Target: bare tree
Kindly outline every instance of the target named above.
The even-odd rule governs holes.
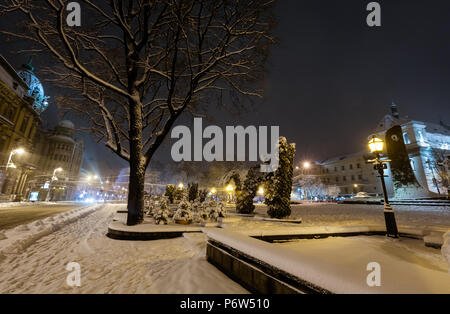
[[[55,65],[47,69],[53,80],[65,93],[57,99],[63,107],[77,113],[85,119],[90,130],[112,151],[130,164],[130,175],[127,225],[139,224],[143,219],[143,200],[145,171],[152,157],[182,113],[188,111],[194,113],[204,111],[206,106],[216,103],[226,107],[240,109],[253,97],[262,97],[262,90],[257,87],[265,71],[264,66],[268,50],[274,41],[271,33],[274,23],[272,9],[274,0],[139,0],[79,1],[82,5],[82,27],[69,27],[66,22],[68,1],[58,0],[4,0],[0,7],[0,16],[15,15],[22,22],[2,31],[6,36],[29,40],[31,51],[55,58]]]
[[[432,179],[440,195],[442,191],[439,189],[439,185],[447,191],[450,184],[449,176],[450,162],[450,151],[446,149],[432,148],[431,153],[432,158],[427,160],[428,167],[432,174]]]

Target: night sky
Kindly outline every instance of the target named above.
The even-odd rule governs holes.
[[[450,1],[404,0],[379,1],[382,9],[382,26],[370,28],[366,23],[366,6],[370,1],[353,0],[339,1],[331,0],[315,1],[280,0],[276,10],[279,22],[276,32],[280,42],[273,49],[269,61],[269,72],[265,82],[266,98],[256,104],[255,108],[237,118],[218,111],[214,123],[221,125],[280,125],[280,134],[297,143],[297,160],[319,160],[364,149],[367,137],[385,114],[389,113],[391,101],[395,102],[399,107],[400,114],[415,120],[450,124],[450,18]],[[94,142],[85,134],[87,145],[84,167],[88,169],[101,163],[103,171],[127,167],[125,163],[102,146]],[[21,47],[2,43],[0,51],[17,70],[27,59],[27,55],[17,56],[13,51]],[[52,102],[50,108],[42,116],[50,126],[55,124],[57,114],[56,105]],[[156,157],[163,163],[167,161],[167,153],[173,141],[169,140]],[[44,85],[47,94],[51,96],[55,91],[52,86]],[[36,72],[39,77],[39,64],[46,60],[35,60]],[[4,19],[0,24],[2,30],[9,25]]]

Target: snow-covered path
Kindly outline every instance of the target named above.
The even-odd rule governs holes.
[[[78,220],[39,240],[20,253],[9,253],[0,263],[0,293],[247,293],[242,287],[231,280],[205,260],[205,240],[203,234],[192,234],[183,238],[145,242],[112,240],[105,236],[108,225],[112,220],[114,214],[122,205],[108,205]],[[71,262],[78,262],[81,267],[81,287],[70,288],[66,283],[66,278],[70,272],[66,270],[66,265]]]

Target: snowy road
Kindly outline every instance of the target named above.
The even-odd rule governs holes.
[[[111,240],[105,236],[107,227],[116,211],[125,205],[108,205],[72,223],[40,239],[22,252],[6,254],[5,258],[0,261],[0,293],[247,293],[243,288],[231,280],[205,260],[205,243],[203,234],[189,235],[189,237],[165,240],[143,242]],[[81,287],[70,288],[65,282],[69,272],[65,267],[70,262],[78,262],[81,267]]]

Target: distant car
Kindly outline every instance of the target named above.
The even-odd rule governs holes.
[[[358,192],[355,196],[354,198],[370,198],[371,196],[366,192]]]

